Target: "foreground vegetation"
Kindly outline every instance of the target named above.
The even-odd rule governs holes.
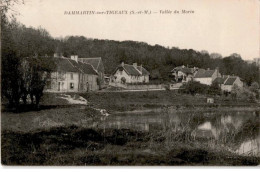
[[[167,144],[167,140],[164,135],[134,131],[126,129],[110,129],[104,130],[98,129],[94,130],[75,126],[70,126],[66,127],[56,127],[50,129],[24,133],[24,132],[2,131],[2,164],[5,165],[259,165],[260,159],[255,157],[244,157],[233,154],[229,152],[222,151],[221,149],[212,149],[206,146],[202,149],[202,145],[195,142],[185,142],[185,140],[177,141]]]

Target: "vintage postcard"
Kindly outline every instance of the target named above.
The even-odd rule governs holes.
[[[109,0],[1,0],[1,166],[258,166],[260,162],[260,107],[259,0]]]

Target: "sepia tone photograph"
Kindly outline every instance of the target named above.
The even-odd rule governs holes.
[[[242,166],[259,168],[260,160],[260,50],[259,9],[260,5],[259,0],[103,0],[1,0],[1,153],[1,165],[5,167],[28,166],[100,166],[158,166],[187,167],[194,166],[205,167]]]

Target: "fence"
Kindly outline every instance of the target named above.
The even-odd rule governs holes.
[[[163,85],[161,84],[155,85],[157,84],[148,84],[150,85],[146,84],[144,85],[127,85],[126,89],[129,90],[151,90],[164,89]]]

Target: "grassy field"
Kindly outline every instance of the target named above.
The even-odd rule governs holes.
[[[206,102],[207,96],[203,95],[199,95],[193,96],[185,94],[181,94],[176,91],[144,91],[142,92],[96,92],[81,94],[80,95],[87,99],[90,103],[91,106],[97,107],[101,107],[110,111],[126,111],[140,109],[154,108],[163,107],[167,107],[172,106],[178,108],[211,108],[234,107],[259,107],[259,104],[252,102],[245,101],[241,100],[233,100],[223,97],[215,97],[215,104],[207,104]]]

